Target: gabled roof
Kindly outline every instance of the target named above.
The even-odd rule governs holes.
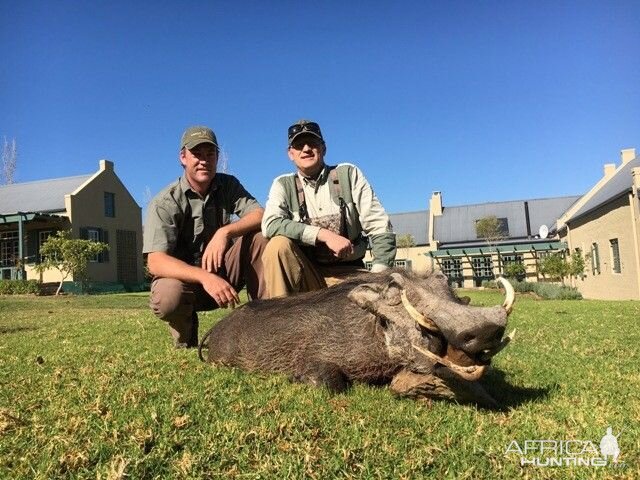
[[[460,206],[444,207],[442,216],[434,217],[434,236],[437,241],[443,243],[477,242],[476,221],[487,216],[494,216],[507,219],[509,238],[523,238],[532,237],[538,234],[540,226],[545,225],[550,228],[559,216],[571,206],[581,196],[567,196],[561,197],[486,203]],[[529,221],[529,232],[527,231],[526,208],[528,205]]]
[[[428,243],[428,234],[429,212],[428,210],[420,210],[422,211],[413,212],[390,214],[389,216],[393,227],[393,231],[398,235],[402,235],[409,234],[413,236],[416,246],[427,245]]]
[[[590,212],[627,192],[631,191],[633,182],[631,172],[632,168],[640,167],[640,157],[636,157],[620,167],[606,183],[578,210],[565,222],[570,222]]]
[[[92,177],[92,175],[85,175],[5,185],[0,187],[0,214],[11,214],[19,212],[56,212],[65,210],[65,195],[72,193],[81,185]]]

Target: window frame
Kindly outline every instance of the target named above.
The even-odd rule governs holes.
[[[115,218],[116,214],[115,201],[115,193],[111,192],[106,192],[105,190],[104,195],[104,213],[105,217],[111,218]]]
[[[101,242],[100,237],[101,237],[100,233],[100,229],[91,227],[87,227],[86,232],[87,240],[95,242]],[[100,263],[100,254],[97,254],[89,260],[92,263]]]
[[[619,238],[614,238],[609,240],[610,244],[611,261],[612,269],[612,273],[617,274],[621,274],[622,272],[620,255],[619,244]]]
[[[591,259],[592,275],[601,274],[600,262],[599,247],[597,242],[593,242],[591,246]]]

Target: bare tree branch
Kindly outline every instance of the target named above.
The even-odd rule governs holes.
[[[15,179],[15,173],[17,165],[17,147],[15,137],[10,143],[5,136],[2,151],[2,184],[13,184]]]
[[[220,147],[219,151],[219,155],[217,168],[217,172],[224,173],[228,173],[229,159],[228,155],[226,151],[223,147]]]

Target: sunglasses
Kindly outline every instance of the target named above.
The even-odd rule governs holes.
[[[303,138],[298,138],[291,143],[290,148],[293,148],[295,150],[303,150],[305,145],[307,145],[312,148],[319,148],[324,144],[321,140],[314,137],[306,136],[301,137]]]
[[[290,139],[296,135],[303,132],[309,132],[319,136],[321,139],[322,137],[320,128],[318,124],[314,122],[310,122],[303,124],[297,124],[293,125],[288,128],[288,138]]]

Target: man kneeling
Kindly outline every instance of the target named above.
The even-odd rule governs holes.
[[[258,232],[264,210],[234,176],[216,173],[219,150],[215,133],[205,126],[189,127],[182,136],[179,157],[184,170],[182,176],[159,193],[149,204],[145,226],[143,251],[147,256],[148,269],[153,276],[150,305],[155,315],[168,322],[170,332],[177,348],[194,347],[198,345],[198,322],[197,311],[210,310],[220,307],[234,306],[239,300],[237,291],[245,285],[251,298],[262,298],[265,294],[261,258],[267,240]],[[240,217],[238,221],[230,223],[232,213]]]

